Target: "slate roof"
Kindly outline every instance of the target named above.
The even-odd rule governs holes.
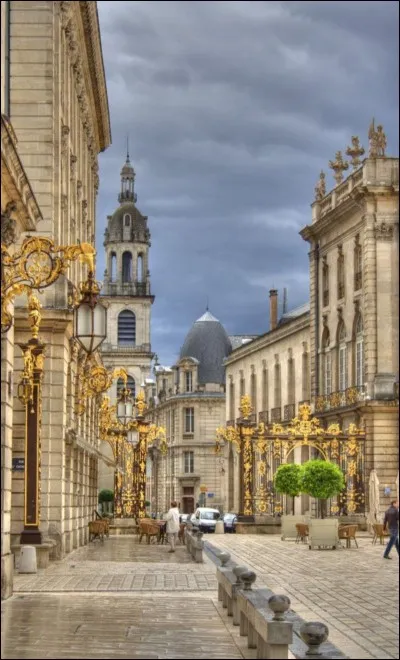
[[[225,383],[225,369],[223,363],[224,359],[232,352],[232,346],[228,336],[222,324],[207,310],[193,325],[189,332],[181,349],[180,354],[180,358],[187,357],[194,357],[199,361],[198,374],[198,380],[199,384],[213,383],[220,384]]]

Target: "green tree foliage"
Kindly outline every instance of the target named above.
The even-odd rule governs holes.
[[[98,499],[99,504],[100,503],[105,502],[112,502],[114,499],[114,494],[112,490],[106,489],[104,489],[99,492]]]
[[[335,464],[324,460],[317,459],[311,460],[303,464],[300,479],[300,488],[302,493],[305,493],[317,499],[326,500],[339,494],[345,487],[345,482],[343,474],[339,467]]]
[[[285,494],[294,497],[298,496],[300,492],[300,484],[302,469],[301,465],[294,463],[287,463],[279,466],[274,477],[274,481],[277,492]]]

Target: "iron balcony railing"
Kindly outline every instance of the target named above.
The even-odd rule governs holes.
[[[268,424],[269,422],[269,411],[267,410],[263,410],[265,411],[260,411],[258,417],[260,423]]]
[[[284,406],[284,421],[291,421],[295,416],[295,404],[288,404]]]
[[[282,411],[280,406],[271,409],[271,423],[275,423],[283,421],[282,420]]]
[[[321,412],[352,406],[364,401],[365,397],[365,386],[353,386],[344,390],[333,392],[327,395],[318,395],[315,399],[315,412]]]

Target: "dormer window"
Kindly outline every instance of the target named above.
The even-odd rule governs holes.
[[[192,371],[186,371],[185,374],[185,391],[188,392],[192,392],[193,388],[193,376]]]

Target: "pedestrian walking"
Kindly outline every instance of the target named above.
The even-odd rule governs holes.
[[[176,544],[178,540],[178,535],[180,527],[180,516],[178,507],[176,501],[171,502],[171,507],[166,515],[167,527],[168,540],[171,546],[169,553],[175,552]]]
[[[394,544],[399,555],[399,504],[398,500],[393,500],[390,506],[385,513],[384,524],[384,532],[387,528],[389,531],[390,537],[384,553],[384,559],[393,559],[389,555]]]

